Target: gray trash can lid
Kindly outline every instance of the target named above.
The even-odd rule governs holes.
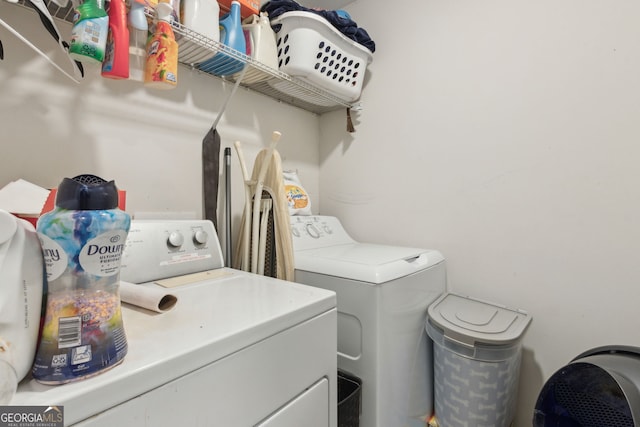
[[[508,345],[519,341],[531,321],[531,316],[525,311],[518,309],[511,309],[504,306],[453,293],[445,293],[428,307],[428,321],[442,330],[446,338],[468,345],[482,344],[499,345]]]

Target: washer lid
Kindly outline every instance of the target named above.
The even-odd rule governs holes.
[[[364,243],[352,243],[299,251],[294,252],[295,269],[298,270],[355,280],[376,284],[384,283],[431,267],[443,261],[444,257],[437,251],[424,249],[390,246]]]
[[[506,345],[515,343],[520,339],[531,320],[530,314],[518,309],[511,309],[504,306],[452,293],[446,293],[428,307],[428,315],[431,322],[443,330],[445,337],[465,345],[487,344],[496,345]]]

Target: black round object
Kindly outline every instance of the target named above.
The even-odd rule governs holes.
[[[538,398],[534,412],[533,427],[601,427],[605,426],[626,427],[633,427],[640,424],[640,347],[609,346],[590,350],[576,357],[571,363],[557,371],[545,384]]]
[[[114,181],[107,181],[94,175],[87,174],[77,176],[71,179],[65,177],[57,190],[55,206],[65,209],[72,210],[103,210],[116,208],[118,205],[118,191]]]

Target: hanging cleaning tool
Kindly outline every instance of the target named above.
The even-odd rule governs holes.
[[[145,66],[147,57],[146,50],[146,45],[148,37],[148,23],[144,11],[144,5],[136,0],[132,0],[130,9],[127,21],[129,33],[129,80],[144,82],[144,78]]]
[[[147,45],[147,58],[145,70],[145,86],[161,89],[173,89],[177,85],[178,49],[178,45],[175,39],[171,24],[173,8],[166,0],[162,0],[156,7],[157,20],[155,34],[149,38]]]
[[[99,6],[96,0],[86,0],[80,5],[76,9],[75,21],[71,33],[71,38],[69,54],[73,59],[86,63],[101,64],[105,57],[105,52],[108,30],[108,23],[109,19],[107,14],[103,8]]]
[[[219,183],[220,150],[221,142],[220,136],[214,127],[211,127],[203,139],[202,144],[202,161],[203,189],[204,219],[210,220],[214,225],[215,230],[219,234],[217,218],[217,207]]]
[[[219,20],[219,29],[220,41],[226,48],[225,50],[232,50],[243,55],[246,55],[246,43],[242,27],[240,12],[240,4],[237,0],[233,0],[231,6],[231,11],[223,16]],[[208,73],[220,76],[229,76],[242,71],[245,65],[245,61],[234,58],[228,54],[223,52],[218,52],[214,57],[201,63],[198,68]]]
[[[129,30],[127,24],[127,12],[124,0],[110,0],[109,4],[108,21],[108,33],[105,52],[105,58],[102,65],[102,76],[107,78],[118,79],[127,79],[129,76]]]
[[[220,111],[217,115],[211,127],[203,139],[202,144],[202,159],[203,193],[204,218],[212,221],[219,235],[220,231],[217,224],[217,208],[219,180],[220,146],[220,136],[217,130],[217,126],[231,99],[239,86],[240,79],[234,83],[232,89],[224,101]],[[231,260],[231,251],[227,251],[227,259]],[[227,217],[228,223],[231,219],[230,210]],[[229,231],[226,238],[230,239],[231,234]],[[229,189],[226,195],[230,195]]]

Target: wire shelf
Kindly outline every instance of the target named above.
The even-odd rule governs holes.
[[[238,66],[247,68],[239,85],[282,102],[314,113],[319,114],[347,107],[359,109],[359,103],[354,104],[318,87],[268,66],[221,43],[210,39],[178,23],[173,22],[172,26],[179,45],[178,61],[183,65],[218,79],[234,82],[241,76]],[[69,23],[73,22],[74,10],[70,1],[64,8],[49,0],[44,0],[51,15],[55,18]],[[221,59],[220,63],[216,65],[215,72],[202,65],[215,57]],[[18,4],[32,10],[25,0],[18,0]],[[145,10],[147,17],[152,20],[154,13],[150,10]],[[229,70],[228,76],[226,72],[225,65]]]

